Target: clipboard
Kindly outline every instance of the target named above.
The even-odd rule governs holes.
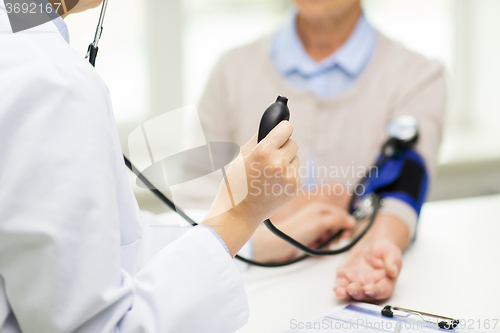
[[[412,333],[436,333],[449,331],[459,333],[479,333],[480,331],[472,330],[461,327],[460,320],[453,318],[389,305],[383,306],[368,303],[358,302],[349,302],[337,306],[318,316],[307,319],[299,318],[290,318],[287,326],[279,330],[273,331],[273,333],[320,333],[343,332]]]

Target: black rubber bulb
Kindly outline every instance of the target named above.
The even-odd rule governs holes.
[[[288,121],[290,117],[290,113],[289,109],[287,105],[288,99],[282,96],[278,96],[276,102],[272,103],[265,111],[261,119],[258,135],[258,142],[259,142],[266,137],[268,133],[282,121],[287,120]]]

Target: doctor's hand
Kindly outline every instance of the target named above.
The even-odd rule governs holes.
[[[275,224],[281,230],[303,244],[314,248],[342,229],[349,230],[355,225],[355,219],[347,213],[348,212],[338,206],[323,202],[317,201],[311,201],[297,212]],[[269,262],[285,261],[293,258],[297,255],[302,253],[286,242],[272,234],[267,228],[261,227],[256,232],[253,237],[254,259],[258,261]]]
[[[281,121],[260,143],[256,143],[256,136],[240,149],[243,156],[246,171],[248,194],[240,204],[253,215],[262,221],[272,216],[277,212],[286,204],[296,196],[300,181],[298,174],[299,160],[297,155],[298,147],[297,143],[290,138],[293,131],[293,125],[287,121]]]
[[[258,144],[256,135],[240,149],[240,154],[229,166],[226,177],[228,183],[222,182],[215,200],[206,218],[203,223],[213,228],[225,242],[233,257],[249,239],[259,225],[278,211],[288,202],[295,197],[299,186],[298,168],[299,162],[297,155],[298,147],[297,143],[290,138],[294,128],[288,121],[284,121],[279,124]]]

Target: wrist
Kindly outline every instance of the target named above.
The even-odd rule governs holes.
[[[239,205],[215,216],[209,213],[207,218],[201,223],[212,228],[221,238],[225,243],[232,257],[234,257],[239,251],[248,241],[262,221],[260,219],[249,212],[247,208]]]
[[[408,243],[409,232],[405,223],[396,217],[388,214],[378,214],[378,215],[372,227],[362,239],[353,248],[354,252],[357,249],[372,245],[376,242],[384,241],[389,242],[404,250]]]

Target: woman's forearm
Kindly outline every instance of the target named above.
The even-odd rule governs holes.
[[[405,249],[409,242],[409,233],[408,228],[405,223],[395,216],[387,214],[379,214],[376,219],[372,227],[354,248],[369,244],[376,240],[386,240],[391,242],[403,250]]]

